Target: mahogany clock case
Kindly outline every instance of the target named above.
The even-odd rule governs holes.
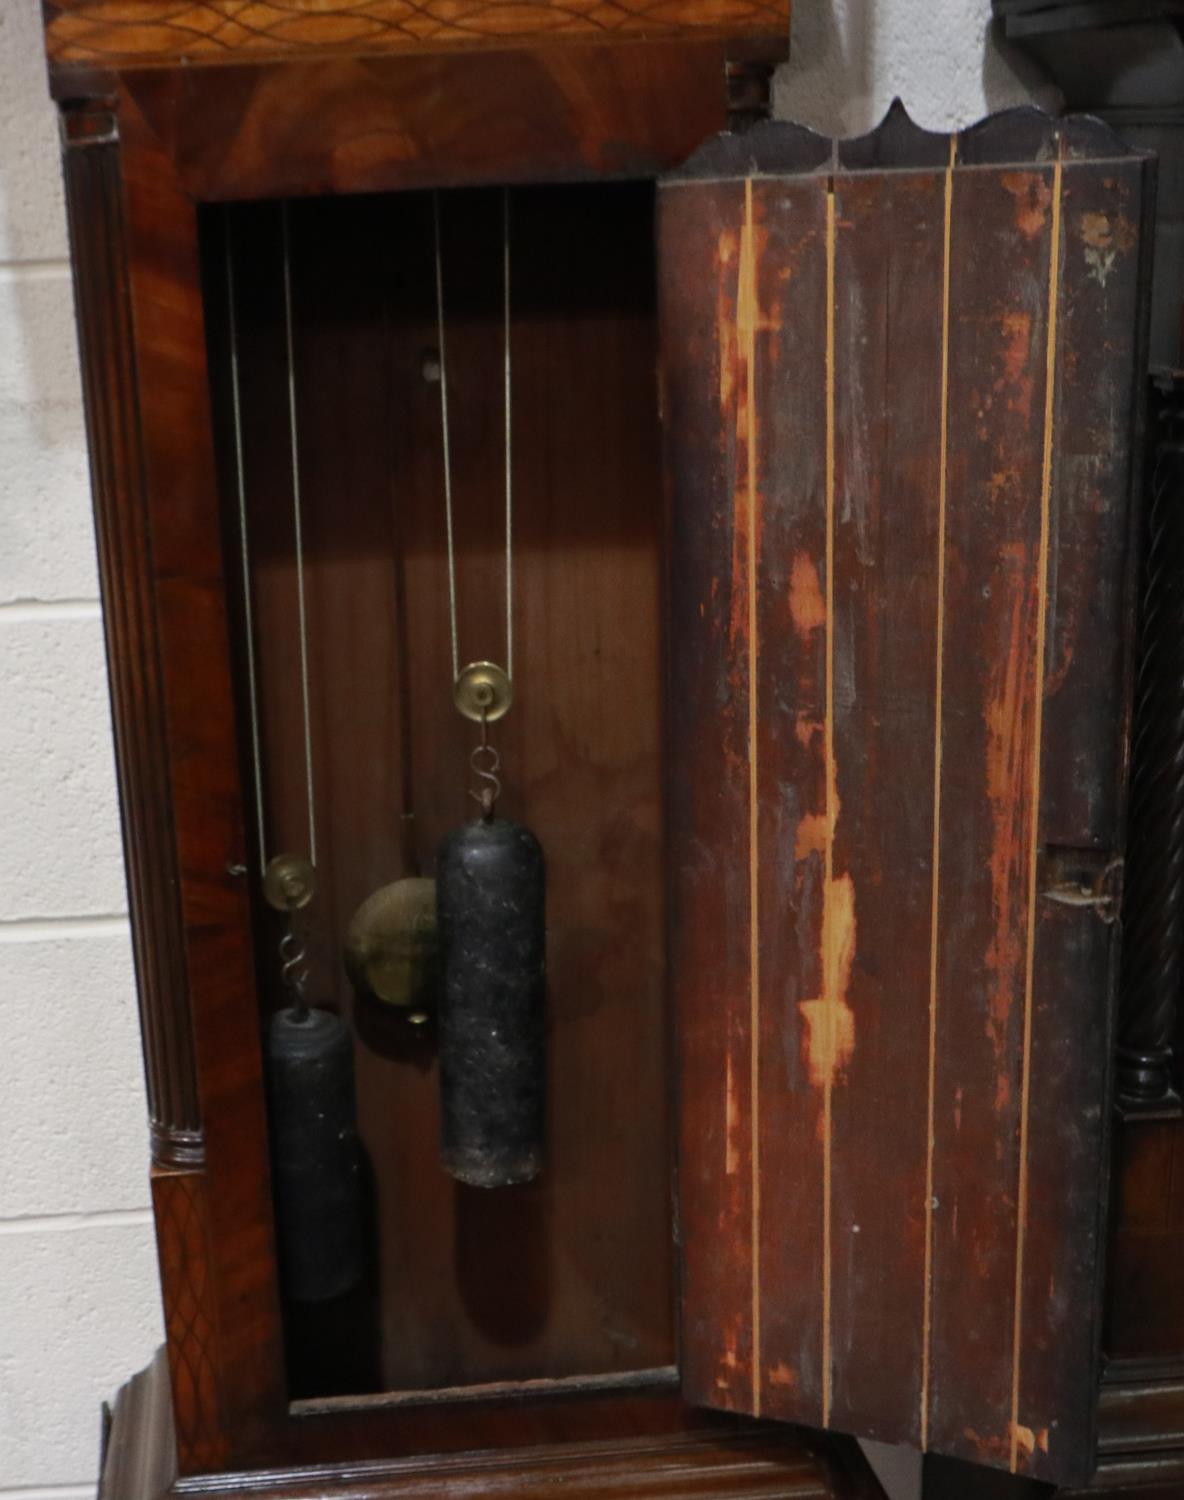
[[[60,99],[153,1139],[153,1181],[171,1381],[171,1437],[181,1476],[291,1464],[399,1461],[399,1455],[641,1441],[665,1474],[667,1444],[690,1442],[694,1470],[723,1430],[677,1396],[662,965],[661,563],[651,178],[727,123],[729,103],[749,109],[784,42],[757,25],[659,28],[654,41],[503,44],[493,61],[465,48],[363,58],[309,53],[190,68],[173,52],[55,51],[57,6],[48,14],[53,86]],[[432,1050],[381,1013],[355,1014],[338,961],[342,928],[357,900],[418,860],[429,870],[439,832],[465,817],[468,740],[451,704],[442,593],[439,392],[432,380],[431,188],[440,188],[453,398],[459,625],[475,654],[500,621],[501,404],[484,400],[500,365],[499,184],[512,183],[518,704],[501,737],[507,808],[537,825],[550,861],[552,991],[550,1164],[539,1185],[486,1196],[454,1187],[437,1166]],[[294,732],[292,481],[278,232],[287,202],[322,895],[309,930],[315,997],[340,1003],[356,1024],[359,1122],[373,1172],[373,1261],[362,1293],[321,1321],[281,1304],[269,1184],[260,1032],[276,999],[276,919],[258,900],[229,325],[233,283],[268,848],[307,839]],[[141,1381],[124,1404],[124,1431],[162,1415]],[[748,1481],[719,1448],[716,1490]],[[828,1459],[806,1463],[801,1484],[829,1488]],[[790,1433],[769,1438],[777,1452],[802,1452]],[[401,816],[413,797],[415,840]]]
[[[195,8],[232,61],[177,41],[173,25],[111,30],[104,9],[64,0],[46,9],[54,91],[63,105],[65,157],[149,1092],[170,1396],[159,1364],[124,1395],[107,1468],[143,1495],[169,1487],[360,1486],[359,1494],[519,1483],[524,1466],[567,1476],[578,1453],[591,1490],[647,1475],[655,1491],[834,1493],[870,1482],[845,1444],[763,1425],[756,1452],[733,1464],[745,1423],[685,1406],[675,1247],[694,1234],[693,1264],[727,1269],[742,1323],[757,1282],[708,1225],[729,1152],[694,1157],[696,1224],[670,1206],[676,1064],[742,1040],[744,1004],[682,1016],[672,1054],[665,998],[669,767],[715,755],[686,706],[716,692],[723,637],[703,636],[702,672],[664,692],[667,542],[660,443],[653,184],[721,128],[761,112],[769,63],[784,51],[760,6],[713,26],[677,5],[651,35],[427,43],[383,36],[368,56],[340,32],[330,47],[242,39],[224,0]],[[339,960],[349,915],[369,892],[404,873],[430,873],[439,836],[467,816],[470,733],[451,704],[435,218],[438,211],[451,410],[458,630],[464,658],[495,654],[504,628],[504,224],[509,223],[517,705],[498,733],[507,808],[542,838],[549,865],[548,1164],[538,1183],[487,1193],[452,1183],[438,1165],[434,1042],[351,990]],[[269,1171],[262,1033],[280,1000],[277,918],[260,898],[259,812],[267,853],[309,844],[304,745],[311,746],[321,888],[303,923],[313,997],[348,1016],[354,1039],[359,1127],[367,1158],[369,1260],[363,1283],[334,1306],[298,1306],[281,1296]],[[1049,187],[1061,182],[1061,136],[1028,116],[987,160],[956,160],[962,145],[896,123],[849,147],[763,137],[790,195],[831,214],[841,173],[916,171],[930,254],[952,195],[1018,167],[1039,214],[1006,222],[999,242],[1032,261],[1038,318],[1056,298]],[[1102,547],[1074,554],[1066,588],[1103,579],[1107,743],[1086,778],[1118,766],[1130,638],[1124,490],[1115,483],[1100,500]],[[1094,1372],[1054,1351],[1096,1353],[1098,1239],[1093,1225],[1074,1276],[1074,1336],[1040,1352],[1073,1386],[1075,1431],[1090,1432]],[[724,206],[738,236],[754,169],[734,140],[700,158],[695,194]],[[1097,922],[1115,899],[1060,862],[1030,867],[1058,893],[1057,922]],[[1129,472],[1132,405],[1122,398],[1080,439]],[[1122,797],[1116,786],[1078,864],[1092,878],[1113,850]],[[1069,1110],[1095,1109],[1107,1072],[1094,1053],[1080,1078],[1057,1075]],[[679,400],[724,399],[726,385],[691,358],[678,365]],[[1115,391],[1128,385],[1139,331],[1128,325],[1106,346]],[[1110,968],[1092,966],[1087,1046],[1105,1033]],[[713,327],[747,338],[767,329],[721,292]],[[1093,1203],[1107,1135],[1100,1123],[1078,1141]],[[1128,235],[1116,284],[1136,308],[1142,263]],[[1045,415],[1044,512],[1055,506],[1056,443]],[[1113,954],[1111,935],[1090,928],[1073,951]],[[716,1350],[699,1338],[694,1379],[706,1390]],[[700,315],[716,294],[689,277],[680,284]],[[726,448],[735,459],[743,424],[721,406]],[[1118,173],[1138,199],[1145,169],[1128,160]],[[1043,1248],[1055,1260],[1075,1244],[1054,1226]],[[1064,173],[1100,193],[1102,164]],[[1025,544],[1025,588],[1036,588],[1040,551]],[[1050,524],[1021,500],[1028,542]],[[680,435],[686,463],[711,424]],[[982,1394],[956,1370],[951,1388],[972,1403]],[[725,1403],[753,1411],[739,1375]],[[1039,656],[1013,720],[1038,692]],[[252,700],[259,705],[258,777],[250,729]],[[1089,1463],[1085,1435],[1070,1460],[1076,1474]],[[720,1327],[706,1299],[693,1327]],[[802,263],[821,277],[818,237]],[[708,798],[738,772],[706,777]],[[1036,848],[1036,798],[1023,836]]]

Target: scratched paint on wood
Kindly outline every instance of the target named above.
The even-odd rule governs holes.
[[[1046,580],[1040,568],[1041,486],[1049,318],[1046,294],[1052,248],[1051,171],[956,176],[953,193],[946,569],[947,632],[957,629],[961,650],[947,659],[943,698],[943,770],[937,974],[929,1417],[929,1441],[944,1447],[970,1445],[968,1455],[1009,1463],[1014,1280],[1019,1214],[1019,1157],[1024,1064],[1025,952],[1031,914],[1027,878],[1034,834],[1033,780],[1039,623]]]
[[[672,972],[680,1040],[685,1373],[692,1400],[933,1449],[1058,1482],[1082,1482],[1090,1469],[1097,1352],[1092,1329],[1070,1335],[1066,1310],[1096,1301],[1112,934],[1098,911],[1059,899],[1067,849],[1090,864],[1118,854],[1126,680],[1122,643],[1139,297],[1139,225],[1146,166],[1086,127],[1011,116],[953,139],[930,137],[895,114],[874,138],[835,146],[787,125],[709,147],[659,195],[664,383],[672,498]]]
[[[1043,732],[1046,765],[1061,768],[1057,776],[1044,772],[1038,841],[1043,849],[1085,844],[1094,850],[1095,874],[1120,839],[1121,738],[1097,736],[1091,744],[1092,769],[1083,764],[1073,726],[1100,722],[1122,696],[1124,632],[1108,624],[1122,613],[1123,578],[1108,560],[1123,550],[1122,520],[1112,498],[1125,484],[1123,449],[1099,443],[1124,400],[1122,366],[1138,356],[1138,177],[1129,170],[1104,174],[1067,162],[1063,173],[1059,433],[1049,509],[1057,524],[1049,566],[1062,577],[1052,597],[1046,653],[1047,702]],[[1108,988],[1097,980],[1115,956],[1106,926],[1077,921],[1072,909],[1046,899],[1038,901],[1034,938],[1031,1054],[1034,1104],[1029,1146],[1027,1196],[1032,1225],[1027,1236],[1022,1293],[1022,1358],[1016,1387],[1017,1427],[1031,1430],[1040,1454],[1044,1442],[1088,1445],[1093,1422],[1052,1426],[1056,1413],[1072,1411],[1075,1371],[1093,1365],[1099,1329],[1082,1316],[1054,1240],[1037,1232],[1039,1220],[1056,1222],[1069,1243],[1089,1248],[1098,1234],[1099,1180],[1108,1170],[1105,1100],[1110,1021]],[[1090,353],[1103,328],[1114,357],[1100,361]],[[1074,995],[1073,1024],[1066,1025],[1063,999]],[[1093,256],[1100,241],[1107,257],[1100,270]]]
[[[826,904],[824,862],[828,835],[824,728],[826,633],[825,586],[825,261],[809,253],[826,233],[825,203],[808,183],[757,182],[753,189],[754,211],[764,240],[756,287],[762,333],[756,344],[756,398],[762,417],[757,455],[761,512],[757,613],[759,643],[757,686],[759,779],[755,789],[760,884],[756,934],[761,979],[757,1061],[761,1104],[759,1225],[759,1333],[753,1388],[754,1405],[768,1415],[779,1415],[783,1398],[822,1421],[820,1328],[810,1316],[822,1282],[823,1172],[817,1146],[822,1119],[818,1092],[807,1087],[810,1064],[800,1009],[823,992],[820,944]],[[796,1162],[793,1194],[769,1190],[788,1162]],[[786,372],[802,368],[814,376],[786,388]],[[786,264],[801,265],[803,275],[784,276]],[[793,466],[780,461],[787,450],[797,455]],[[770,401],[772,390],[784,391],[785,400]]]
[[[688,247],[695,267],[710,267],[709,298],[692,297],[689,285],[667,285],[661,295],[681,310],[666,322],[679,351],[670,368],[663,399],[672,424],[688,438],[671,457],[676,474],[700,473],[709,487],[706,504],[687,511],[672,535],[672,566],[680,575],[696,630],[717,654],[718,674],[692,673],[670,691],[670,733],[691,747],[694,725],[709,718],[719,730],[710,748],[689,756],[671,789],[671,810],[691,839],[684,886],[671,894],[677,909],[671,919],[687,932],[684,1024],[680,1029],[680,1087],[698,1102],[680,1118],[680,1171],[695,1178],[684,1204],[685,1276],[693,1304],[704,1311],[688,1342],[687,1360],[697,1387],[710,1391],[709,1404],[741,1410],[749,1406],[752,1381],[752,1263],[751,1070],[748,636],[747,547],[743,513],[737,526],[736,500],[747,459],[737,414],[743,362],[738,344],[739,252],[746,207],[743,183],[726,183],[708,192],[714,207],[705,215],[688,199],[668,205],[669,231]],[[717,905],[709,892],[722,889],[727,895]]]
[[[924,1288],[914,1269],[923,1257],[925,1164],[917,1145],[926,1135],[926,1090],[901,1088],[897,1068],[884,1066],[887,1057],[916,1070],[928,1050],[929,957],[938,619],[942,302],[945,172],[867,175],[836,184],[841,296],[836,305],[837,372],[859,369],[859,380],[837,378],[835,654],[842,670],[834,711],[839,791],[838,856],[858,895],[858,928],[848,996],[858,1028],[857,1044],[834,1100],[833,1307],[833,1421],[899,1442],[918,1435]],[[898,1284],[903,1316],[871,1325],[845,1288],[872,1289],[888,1280]],[[894,878],[884,881],[884,859],[890,850]],[[874,559],[875,585],[869,587],[868,559]],[[894,247],[886,268],[884,242]]]

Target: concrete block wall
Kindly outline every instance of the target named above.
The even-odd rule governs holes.
[[[0,0],[0,1496],[7,1500],[62,1500],[94,1494],[101,1401],[150,1358],[162,1335],[148,1193],[145,1109],[117,811],[84,436],[54,112],[47,99],[36,0]]]
[[[162,1336],[148,1198],[143,1091],[119,836],[55,119],[45,93],[37,0],[0,1],[0,1500],[65,1500],[94,1492],[100,1402],[149,1357]],[[989,0],[796,0],[793,62],[778,79],[778,110],[825,130],[849,133],[870,128],[899,92],[922,123],[938,129],[1028,97],[1039,84],[987,36]]]

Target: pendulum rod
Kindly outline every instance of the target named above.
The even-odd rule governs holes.
[[[384,408],[387,415],[385,442],[393,592],[394,711],[398,733],[396,758],[400,803],[399,819],[400,875],[367,894],[349,921],[342,946],[344,966],[362,1014],[378,1005],[410,1027],[423,1027],[436,1011],[438,994],[438,962],[436,881],[423,873],[416,816],[414,734],[416,707],[411,681],[403,481],[400,462],[402,444],[396,394],[396,342],[393,313],[393,282],[384,278],[382,308]],[[421,368],[423,380],[439,379],[439,354],[434,360],[424,358]]]
[[[414,710],[409,646],[406,541],[399,463],[400,427],[397,411],[391,286],[389,280],[384,283],[382,302],[384,408],[386,416],[386,463],[388,474],[388,511],[391,528],[391,536],[394,637],[393,641],[395,678],[393,697],[398,729],[398,777],[400,797],[399,827],[403,868],[407,877],[416,878],[422,876],[416,815],[413,720]]]
[[[225,246],[229,343],[237,507],[239,527],[241,573],[245,624],[245,643],[259,867],[261,872],[267,865],[260,728],[258,706],[257,673],[254,638],[249,532],[247,515],[236,301],[236,289],[233,249],[232,211],[227,210],[225,218]]]
[[[451,641],[451,656],[454,682],[459,676],[458,626],[451,473],[451,452],[449,418],[445,310],[439,192],[433,194],[433,213],[438,349],[439,355],[441,420],[443,440],[443,469]]]
[[[512,470],[512,401],[513,379],[511,324],[511,265],[510,190],[503,189],[502,208],[504,459],[505,601],[505,669],[491,668],[506,680],[506,689],[494,692],[483,705],[489,723],[502,716],[509,706],[508,691],[513,679],[513,493]],[[443,477],[453,683],[455,689],[476,666],[492,667],[491,663],[476,663],[462,670],[459,649],[458,604],[449,409],[445,294],[440,199],[439,192],[433,194],[437,331],[439,355]],[[471,711],[460,710],[475,721],[482,719],[481,697],[489,686],[485,683]],[[505,703],[494,701],[505,696]]]

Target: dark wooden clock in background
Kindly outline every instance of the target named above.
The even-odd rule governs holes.
[[[1128,1458],[1179,1387],[1100,1384],[1113,1021],[1134,637],[1137,439],[1152,168],[1095,123],[1016,113],[955,136],[927,134],[897,111],[870,137],[840,144],[763,120],[789,31],[784,0],[125,0],[52,0],[44,9],[52,89],[60,104],[149,1103],[166,1351],[119,1396],[105,1454],[103,1500],[187,1495],[877,1495],[851,1434],[909,1443],[977,1465],[930,1484],[1087,1482],[1098,1432],[1111,1489],[1151,1473]],[[439,839],[467,816],[471,735],[453,707],[449,598],[469,654],[513,625],[515,706],[495,735],[509,810],[537,832],[548,862],[546,1165],[536,1181],[492,1190],[456,1182],[440,1167],[436,1031],[350,982],[343,959],[355,910],[388,882],[431,878]],[[285,926],[264,895],[265,855],[315,846],[316,893],[299,925],[310,998],[350,1024],[363,1171],[364,1264],[344,1293],[313,1301],[291,1294],[265,1085],[269,1017],[284,1005]]]

